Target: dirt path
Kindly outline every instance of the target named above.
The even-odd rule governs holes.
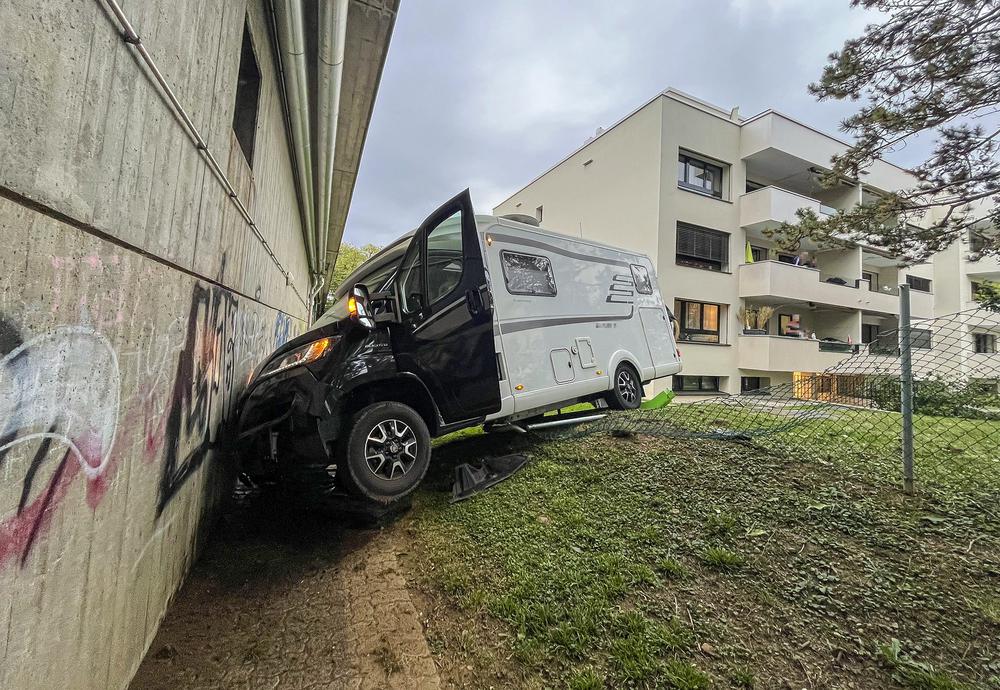
[[[245,500],[224,517],[202,559],[194,569],[163,624],[133,682],[132,690],[190,688],[437,688],[441,686],[417,611],[411,599],[396,557],[397,534],[392,526],[385,529],[346,529],[336,515],[290,514],[276,505],[262,505],[259,498]]]

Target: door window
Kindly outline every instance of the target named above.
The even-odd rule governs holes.
[[[463,265],[462,212],[456,212],[433,229],[427,236],[427,286],[428,304],[432,305],[450,294],[461,283]]]

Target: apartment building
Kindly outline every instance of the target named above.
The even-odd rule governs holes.
[[[656,264],[661,291],[679,321],[684,372],[665,384],[683,395],[736,394],[796,380],[836,365],[860,343],[879,343],[879,334],[898,328],[899,313],[898,284],[910,284],[912,316],[926,319],[970,302],[972,276],[1000,274],[996,260],[971,261],[960,245],[924,265],[901,267],[899,259],[873,247],[827,248],[803,242],[796,253],[782,251],[766,233],[784,221],[794,221],[801,207],[825,215],[869,201],[873,196],[915,185],[912,174],[885,161],[876,161],[859,182],[844,182],[831,189],[819,182],[833,155],[846,148],[844,142],[771,109],[749,118],[669,88],[594,138],[493,209],[496,214],[523,213],[535,215],[549,229],[647,252]],[[774,312],[761,328],[746,329],[740,314],[767,306]],[[935,270],[947,271],[946,287],[962,297],[940,300]],[[930,333],[916,332],[917,343],[930,346]]]

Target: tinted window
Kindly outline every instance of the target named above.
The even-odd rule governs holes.
[[[906,275],[906,283],[914,290],[926,292],[930,292],[931,288],[931,279],[923,278],[911,275]]]
[[[406,254],[400,269],[399,291],[398,295],[403,312],[410,313],[417,311],[424,306],[423,297],[423,271],[422,260],[419,242],[414,242]]]
[[[501,260],[506,286],[509,293],[517,295],[550,296],[556,296],[556,285],[550,261],[547,257],[506,251],[501,251]]]

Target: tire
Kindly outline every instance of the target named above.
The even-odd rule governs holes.
[[[424,419],[412,408],[404,404],[392,401],[376,403],[365,407],[353,417],[350,428],[341,445],[342,472],[337,472],[347,490],[379,504],[386,505],[395,503],[415,490],[428,470],[431,452],[431,439]]]
[[[612,382],[612,387],[605,397],[610,408],[617,410],[631,410],[639,408],[642,398],[642,384],[638,373],[634,367],[627,362],[622,362],[617,366]]]

